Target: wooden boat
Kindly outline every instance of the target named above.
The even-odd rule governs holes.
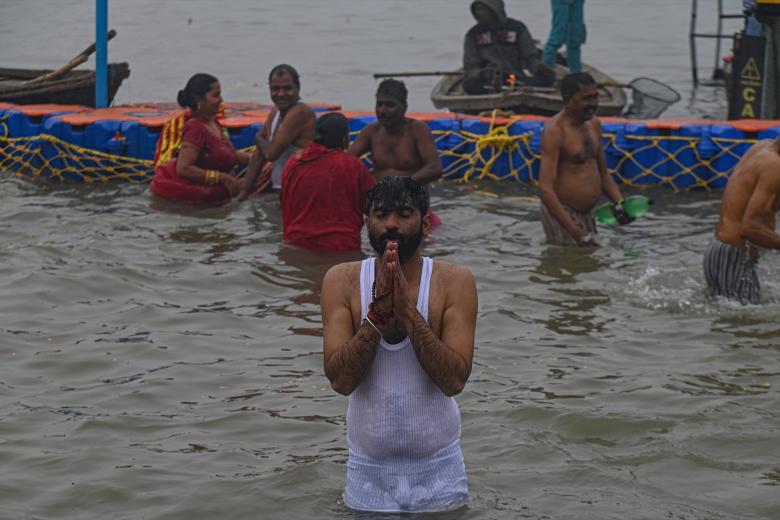
[[[0,101],[17,104],[72,104],[90,106],[95,106],[95,70],[72,70],[53,80],[29,83],[33,79],[53,71],[47,70],[16,69],[0,68]],[[130,72],[128,64],[123,62],[109,64],[108,69],[109,84],[108,93],[108,101],[110,105],[123,80],[129,76]]]
[[[469,95],[464,92],[461,84],[462,75],[446,75],[434,87],[431,94],[431,100],[436,108],[446,108],[453,112],[468,114],[479,114],[497,109],[518,114],[534,114],[546,116],[553,115],[563,109],[563,102],[558,87],[540,87],[518,86],[501,92],[481,95]],[[595,68],[583,63],[582,67],[584,72],[589,72],[599,85],[599,103],[598,116],[618,116],[626,104],[626,95],[622,86],[612,78]],[[559,63],[555,68],[557,85],[562,77],[568,73],[568,69]]]

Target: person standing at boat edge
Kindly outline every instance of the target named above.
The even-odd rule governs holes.
[[[715,235],[705,251],[703,265],[704,272],[710,296],[721,296],[738,301],[742,304],[759,304],[761,300],[760,287],[757,271],[759,248],[780,249],[780,236],[775,229],[776,214],[780,207],[780,137],[774,140],[762,140],[757,143],[740,159],[729,179],[723,194]]]
[[[584,21],[584,0],[551,0],[552,14],[552,27],[545,46],[542,59],[546,65],[551,67],[555,65],[558,49],[565,44],[567,64],[570,72],[581,72],[581,45],[585,43],[586,37],[586,27]]]
[[[598,87],[591,74],[581,72],[568,74],[561,82],[561,92],[565,108],[546,122],[543,130],[539,187],[541,221],[549,243],[561,245],[598,246],[594,209],[603,193],[614,202],[613,211],[619,224],[626,224],[634,220],[622,210],[622,195],[607,169],[603,149],[601,124],[595,116],[598,106]]]
[[[551,86],[555,79],[554,71],[542,62],[532,36],[524,23],[507,16],[503,0],[476,0],[470,6],[471,12],[477,23],[465,34],[463,66],[464,71],[463,88],[467,94],[478,94],[497,93],[496,88],[502,86],[512,75],[517,82],[531,86]],[[523,70],[528,70],[532,76],[528,78]]]
[[[321,302],[323,334],[324,371],[335,391],[349,397],[346,420],[348,455],[346,483],[343,495],[345,505],[354,510],[393,513],[435,512],[458,509],[468,502],[468,483],[460,444],[461,426],[459,407],[453,396],[462,391],[471,373],[477,313],[477,291],[473,276],[465,267],[421,255],[422,244],[431,224],[426,214],[429,197],[424,188],[405,176],[384,177],[368,193],[366,206],[369,240],[377,255],[358,262],[340,263],[329,270],[322,281]]]
[[[281,64],[274,67],[269,74],[269,84],[270,96],[274,104],[266,122],[255,138],[256,150],[252,155],[247,170],[245,187],[238,199],[243,200],[258,182],[258,178],[262,172],[264,178],[260,179],[261,184],[267,182],[265,177],[270,175],[271,188],[277,189],[281,188],[281,178],[285,165],[292,155],[301,150],[313,139],[316,120],[316,116],[313,110],[300,100],[300,81],[298,72],[289,64]]]

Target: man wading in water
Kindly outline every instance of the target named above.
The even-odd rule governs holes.
[[[316,120],[315,112],[307,105],[300,101],[300,80],[297,72],[291,65],[281,64],[273,68],[269,75],[269,90],[274,106],[269,115],[267,121],[255,138],[256,150],[252,156],[248,165],[244,189],[239,196],[239,200],[244,200],[255,186],[261,171],[264,175],[260,183],[266,183],[269,175],[272,189],[281,189],[281,176],[287,162],[293,154],[302,149],[313,139]]]
[[[408,177],[385,177],[367,194],[368,236],[377,256],[358,262],[340,264],[330,269],[323,280],[321,302],[324,330],[324,370],[335,391],[349,396],[347,416],[347,442],[349,453],[344,501],[348,507],[358,510],[388,512],[419,512],[453,510],[465,504],[468,498],[467,480],[460,444],[460,413],[452,396],[461,392],[471,372],[478,297],[473,276],[466,268],[421,256],[422,239],[429,231],[428,193]]]
[[[723,195],[716,232],[704,255],[704,273],[711,296],[717,295],[736,300],[743,304],[760,304],[760,286],[756,270],[760,248],[780,249],[780,237],[775,230],[775,217],[780,205],[780,139],[759,141],[742,157],[730,177]]]
[[[381,82],[376,93],[376,109],[377,120],[364,128],[347,152],[359,157],[370,151],[374,166],[373,173],[378,180],[387,176],[409,176],[417,183],[425,185],[440,178],[443,174],[440,160],[431,130],[424,122],[406,117],[408,93],[404,83],[394,79],[388,79]],[[429,210],[432,227],[437,227],[442,223],[433,212]]]
[[[601,123],[594,117],[598,106],[598,92],[596,83],[590,74],[580,72],[567,75],[561,83],[561,92],[565,104],[564,109],[546,122],[543,133],[539,193],[541,200],[541,218],[548,243],[563,245],[597,246],[596,236],[597,232],[593,211],[603,193],[617,204],[612,209],[621,225],[634,220],[623,212],[621,205],[622,196],[616,184],[607,170],[601,138]]]

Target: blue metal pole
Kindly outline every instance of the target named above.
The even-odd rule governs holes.
[[[108,20],[108,0],[96,0],[96,72],[95,95],[95,108],[106,108],[108,105],[108,77],[107,42]]]

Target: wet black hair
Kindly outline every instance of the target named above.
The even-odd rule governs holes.
[[[388,176],[383,178],[367,192],[366,207],[366,214],[369,215],[373,208],[378,205],[387,211],[393,211],[405,206],[409,206],[418,210],[423,217],[428,213],[430,199],[427,190],[408,176]]]
[[[402,81],[390,78],[392,79],[384,79],[379,85],[376,94],[377,97],[384,96],[399,100],[403,105],[407,105],[408,90]]]
[[[189,79],[184,89],[179,91],[177,97],[177,101],[180,106],[196,110],[199,101],[204,98],[206,94],[218,80],[215,76],[205,73],[197,73]]]
[[[348,121],[344,115],[338,112],[330,112],[319,117],[316,123],[315,128],[314,141],[328,148],[334,148],[343,149],[349,132]]]
[[[270,84],[272,78],[276,76],[281,76],[286,74],[290,75],[296,87],[300,88],[300,80],[298,72],[295,68],[288,64],[279,64],[270,71],[268,80]]]
[[[577,93],[581,87],[597,84],[594,79],[588,72],[574,72],[566,75],[561,82],[561,94],[563,99],[567,100]]]

